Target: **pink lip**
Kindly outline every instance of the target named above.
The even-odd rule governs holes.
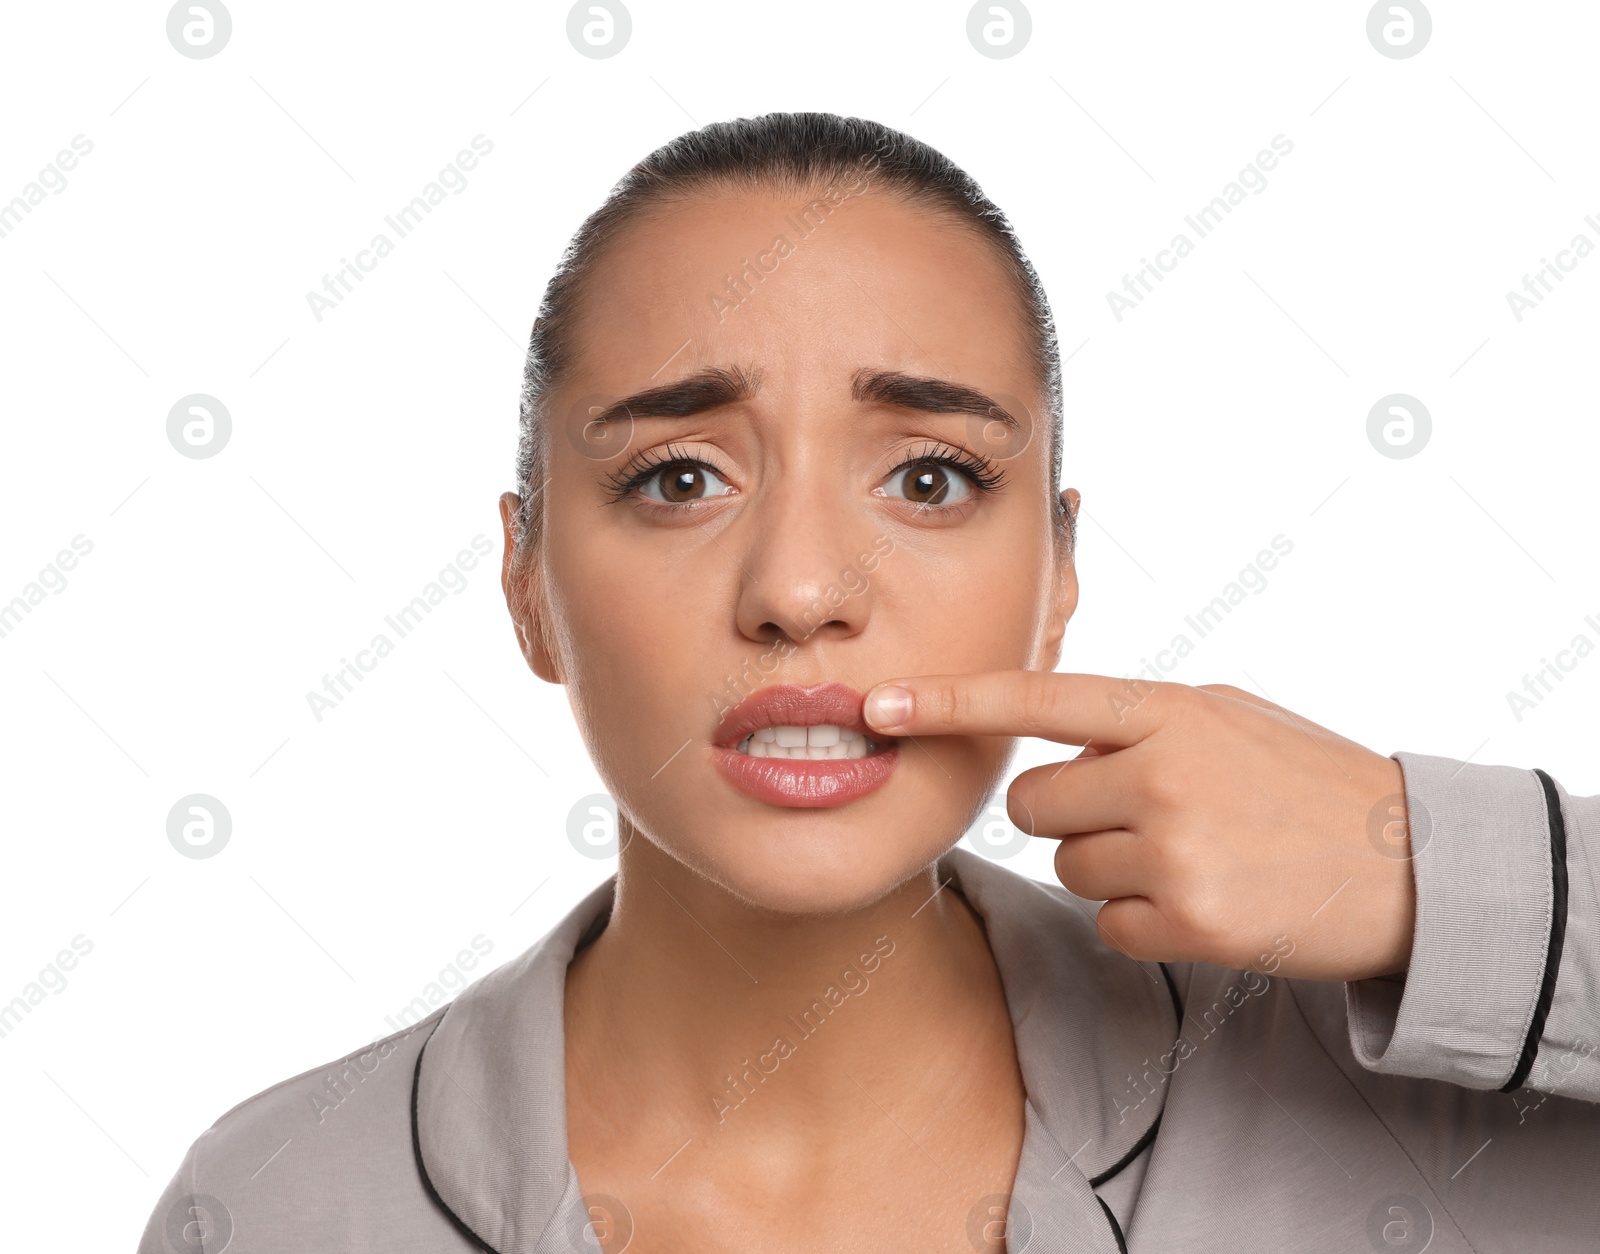
[[[862,716],[864,694],[847,685],[832,681],[807,687],[783,684],[761,689],[724,714],[713,737],[713,762],[734,786],[758,800],[778,806],[811,808],[842,805],[875,791],[887,781],[899,759],[898,744],[867,726]],[[869,737],[888,747],[862,758],[809,761],[749,757],[735,748],[751,732],[773,725],[811,726],[832,723]]]

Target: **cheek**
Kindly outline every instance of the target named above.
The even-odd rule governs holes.
[[[705,673],[706,643],[712,632],[710,603],[663,571],[615,570],[613,562],[588,561],[580,551],[551,562],[549,587],[559,590],[551,605],[567,675],[568,696],[592,757],[605,770],[650,773],[689,737],[704,737],[720,713]]]
[[[895,554],[877,576],[879,597],[874,613],[892,643],[887,646],[891,668],[900,674],[938,674],[1026,668],[1030,665],[1046,602],[1047,568],[1044,555],[1024,547],[1008,550],[986,545],[981,551],[951,559],[949,553]]]

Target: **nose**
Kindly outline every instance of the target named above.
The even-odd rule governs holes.
[[[808,459],[808,469],[793,469],[767,487],[744,509],[736,533],[724,533],[740,554],[742,581],[737,610],[737,628],[748,639],[768,646],[785,639],[798,646],[809,640],[840,639],[859,634],[870,620],[877,561],[882,544],[865,509],[851,500],[843,475],[821,458]]]

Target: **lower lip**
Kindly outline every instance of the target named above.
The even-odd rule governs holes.
[[[887,781],[899,759],[898,745],[860,758],[815,760],[759,758],[714,745],[712,751],[716,766],[734,786],[751,797],[771,805],[800,808],[816,808],[843,805],[874,792]]]

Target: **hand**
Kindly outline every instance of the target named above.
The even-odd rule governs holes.
[[[1140,960],[1195,961],[1321,980],[1348,981],[1407,970],[1415,919],[1415,889],[1405,829],[1403,776],[1399,764],[1252,694],[1224,685],[1191,686],[1056,672],[1008,671],[892,680],[912,695],[910,714],[892,723],[877,716],[874,702],[890,685],[877,685],[866,699],[868,725],[893,735],[1025,735],[1086,747],[1074,760],[1024,770],[1008,787],[1007,814],[1020,831],[1061,841],[1053,863],[1061,883],[1082,898],[1105,901],[1098,914],[1099,934],[1108,945]]]

